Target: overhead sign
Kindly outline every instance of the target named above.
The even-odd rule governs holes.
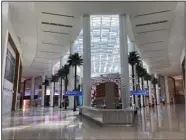
[[[131,95],[148,95],[148,90],[134,90],[136,91],[132,90],[134,91],[130,91]]]
[[[68,91],[63,95],[68,96],[82,96],[82,92],[80,91]]]

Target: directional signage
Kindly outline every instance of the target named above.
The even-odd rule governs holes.
[[[82,92],[80,91],[68,91],[63,95],[68,96],[82,96]]]
[[[148,95],[148,90],[137,90],[135,91],[130,91],[131,95]]]

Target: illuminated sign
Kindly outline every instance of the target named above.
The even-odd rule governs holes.
[[[131,95],[148,95],[148,90],[137,90],[135,91],[130,91]]]

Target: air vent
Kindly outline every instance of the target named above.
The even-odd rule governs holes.
[[[69,33],[59,32],[47,31],[42,31],[45,32],[49,33],[58,34],[69,35]]]
[[[64,46],[64,45],[52,43],[42,42],[42,44],[51,45],[60,46]]]
[[[53,64],[49,62],[46,63],[42,62],[40,62],[34,61],[36,62],[33,63],[40,64]]]
[[[167,63],[167,60],[159,60],[155,61],[151,61],[147,63],[155,63],[159,62],[160,63]]]
[[[66,15],[59,14],[46,12],[40,12],[43,14],[51,15],[60,16],[67,17],[74,18],[74,16]]]
[[[158,52],[165,51],[165,49],[161,49],[157,50],[147,50],[141,52],[143,53],[149,53]]]
[[[168,22],[168,20],[161,20],[163,21],[159,21],[148,23],[140,24],[134,25],[137,27],[150,25],[159,24]]]
[[[40,51],[39,52],[43,53],[47,53],[58,54],[62,54],[58,52],[54,52],[44,51]]]
[[[154,42],[149,42],[141,44],[140,43],[141,46],[150,44],[163,43],[163,41],[158,41]]]
[[[165,10],[163,11],[155,12],[143,14],[138,15],[134,16],[134,18],[144,16],[156,14],[168,12],[170,12],[170,10]]]
[[[152,32],[163,31],[168,30],[166,29],[156,29],[158,30],[153,30],[141,32],[136,33],[138,34],[143,34]]]
[[[72,28],[73,26],[72,25],[68,25],[55,23],[43,22],[41,22],[41,24],[48,25],[58,26],[63,27]]]
[[[58,60],[59,58],[60,57],[55,58],[51,58],[43,57],[36,57],[41,59],[45,59]]]

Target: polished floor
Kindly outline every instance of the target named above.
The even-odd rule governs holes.
[[[113,140],[118,139],[136,140],[155,139],[161,140],[163,139],[180,140],[185,139],[184,136],[185,131],[184,129],[185,125],[184,118],[184,105],[171,105],[167,106],[160,106],[152,108],[142,108],[138,113],[138,118],[134,126],[119,126],[101,127],[89,120],[78,115],[78,112],[68,111],[64,111],[57,108],[38,108],[15,112],[10,115],[4,115],[2,121],[2,138],[5,140],[68,140],[74,140],[78,139],[82,140],[97,139],[103,140],[104,139],[109,139]]]

